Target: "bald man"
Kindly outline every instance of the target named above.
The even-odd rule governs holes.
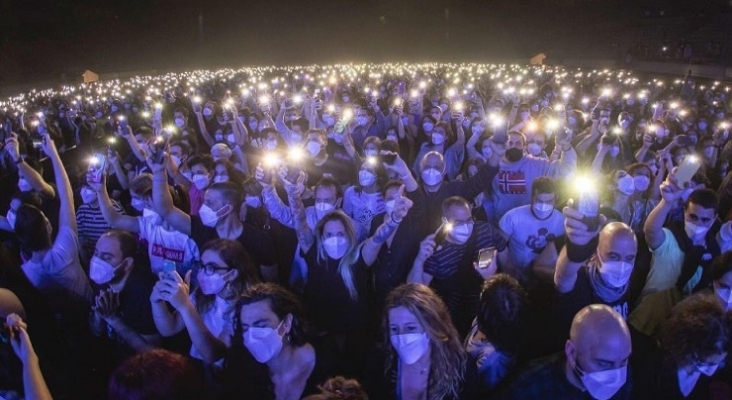
[[[571,207],[566,207],[563,211],[565,218],[565,228],[567,236],[567,244],[558,257],[554,278],[557,297],[554,307],[557,330],[556,334],[558,339],[565,338],[573,317],[580,309],[591,304],[604,304],[610,306],[626,319],[628,315],[629,279],[631,275],[637,252],[637,243],[635,235],[629,226],[621,222],[612,222],[592,232],[582,221],[583,214]]]
[[[532,362],[511,384],[508,399],[580,399],[613,400],[630,399],[631,384],[628,380],[627,366],[631,352],[631,340],[629,330],[622,315],[606,305],[594,304],[583,308],[574,316],[569,338],[566,342],[564,352]]]

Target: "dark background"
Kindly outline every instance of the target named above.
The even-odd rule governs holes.
[[[176,70],[270,64],[299,64],[374,61],[486,61],[500,59],[527,58],[537,51],[545,51],[550,57],[586,55],[599,56],[609,52],[623,53],[628,41],[638,37],[637,29],[644,19],[682,15],[715,14],[728,11],[729,2],[720,0],[689,1],[621,0],[616,1],[568,0],[304,0],[254,1],[218,0],[203,1],[181,0],[0,0],[0,87],[53,80],[75,82],[86,68],[102,73],[137,70]],[[199,28],[199,17],[203,18],[203,34]]]

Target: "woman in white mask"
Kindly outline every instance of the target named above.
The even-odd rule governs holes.
[[[450,317],[444,302],[429,287],[419,284],[404,284],[393,290],[387,297],[382,326],[383,343],[373,365],[368,365],[363,380],[364,387],[371,399],[425,399],[429,400],[469,398],[475,383],[473,378],[475,370],[473,364],[469,363],[457,331],[450,321]]]
[[[692,296],[676,306],[661,328],[658,340],[650,342],[648,349],[640,349],[634,343],[633,354],[643,351],[643,357],[633,357],[633,398],[644,399],[648,398],[669,399],[712,399],[714,374],[724,368],[731,336],[728,317],[714,294]],[[725,381],[721,377],[716,380]]]
[[[384,212],[384,199],[382,194],[380,188],[385,178],[386,173],[380,164],[376,156],[372,156],[365,159],[361,165],[358,174],[358,184],[350,187],[344,192],[343,211],[361,225],[362,231],[369,231],[372,219],[377,215]]]
[[[436,151],[443,154],[445,162],[445,171],[446,175],[449,180],[455,180],[460,172],[465,155],[465,136],[462,125],[463,121],[463,117],[459,115],[455,118],[456,132],[454,134],[449,123],[441,122],[435,124],[431,132],[427,136],[430,143],[423,143],[418,153],[412,168],[414,172],[419,172],[420,163],[424,155],[432,151]]]
[[[202,250],[200,264],[195,270],[197,286],[191,291],[190,276],[185,280],[175,271],[170,272],[162,271],[158,273],[160,280],[155,284],[150,297],[155,325],[160,333],[166,337],[174,336],[186,329],[192,341],[190,355],[208,365],[213,364],[220,368],[227,349],[231,343],[231,338],[234,331],[234,308],[239,297],[245,289],[259,282],[256,268],[248,254],[239,242],[227,239],[216,239],[206,244]],[[169,311],[168,303],[175,310]]]
[[[249,398],[261,400],[294,400],[318,392],[317,385],[323,382],[332,372],[326,367],[328,358],[319,349],[309,342],[311,332],[305,329],[303,305],[295,295],[279,285],[268,283],[256,284],[244,291],[236,306],[230,350],[227,355],[223,398],[239,398],[244,394]]]
[[[642,232],[645,221],[649,214],[658,203],[660,199],[659,185],[654,185],[655,177],[649,167],[643,163],[637,163],[631,165],[627,168],[627,172],[623,170],[616,171],[613,175],[613,182],[610,186],[611,194],[612,208],[617,211],[621,218],[621,220],[632,228],[634,232]]]

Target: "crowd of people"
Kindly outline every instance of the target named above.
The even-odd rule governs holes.
[[[729,87],[719,82],[701,82],[691,77],[647,77],[627,71],[567,70],[558,67],[463,64],[344,65],[204,71],[86,84],[26,93],[0,102],[1,175],[0,260],[0,397],[7,399],[427,399],[732,399],[732,370],[726,362],[732,342],[732,141],[729,136]]]

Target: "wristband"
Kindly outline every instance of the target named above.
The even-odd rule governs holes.
[[[597,248],[599,235],[597,235],[585,245],[580,245],[573,243],[568,239],[565,245],[567,257],[571,262],[577,263],[581,263],[585,261],[590,258]]]

